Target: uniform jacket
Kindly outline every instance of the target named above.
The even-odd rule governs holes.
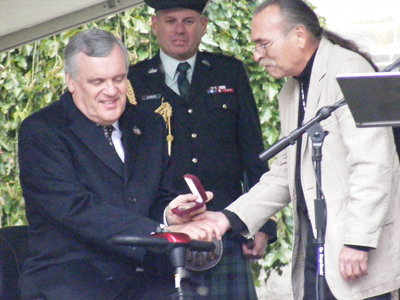
[[[214,198],[209,205],[209,209],[222,209],[242,194],[241,182],[243,178],[243,171],[247,172],[250,185],[254,185],[267,169],[267,165],[259,159],[258,155],[263,149],[260,125],[257,111],[246,73],[241,62],[234,58],[202,52],[198,52],[193,74],[188,103],[165,84],[165,77],[160,59],[158,55],[149,60],[139,63],[131,68],[128,76],[134,88],[137,100],[140,105],[154,110],[165,100],[173,106],[172,128],[173,140],[171,165],[174,173],[174,187],[181,191],[188,191],[182,176],[187,173],[198,175],[206,189],[214,192]]]
[[[349,107],[345,106],[336,110],[332,116],[321,122],[322,127],[329,132],[325,139],[322,149],[322,187],[327,205],[327,228],[325,246],[325,257],[326,277],[329,287],[336,298],[349,300],[362,299],[381,294],[397,289],[400,285],[400,220],[397,216],[400,212],[400,182],[399,164],[390,128],[356,128]],[[303,286],[304,248],[299,235],[299,220],[296,214],[296,196],[295,181],[296,145],[287,148],[279,154],[271,169],[251,191],[227,208],[236,213],[246,224],[250,232],[256,231],[268,217],[288,204],[292,201],[294,216],[294,245],[292,263],[292,280],[295,299],[303,299]],[[365,60],[358,55],[322,39],[316,55],[311,76],[306,110],[304,120],[312,119],[321,107],[334,104],[343,97],[335,78],[339,73],[369,72],[371,68]],[[369,251],[368,276],[351,282],[345,281],[339,273],[338,256],[344,244],[365,246],[375,248]],[[279,109],[282,127],[281,136],[286,136],[297,127],[299,90],[298,82],[290,78],[281,91],[279,98]],[[305,134],[302,141],[301,160],[301,182],[311,222],[315,229],[314,202],[316,195],[316,182],[311,158],[312,144]]]
[[[138,247],[116,246],[111,244],[109,239],[118,234],[148,236],[162,220],[163,209],[174,194],[171,192],[167,167],[168,158],[165,140],[165,124],[160,116],[128,103],[124,113],[119,120],[125,152],[125,164],[123,164],[114,150],[107,142],[103,134],[102,128],[85,117],[74,105],[71,94],[67,92],[55,103],[27,118],[21,126],[19,141],[20,176],[29,224],[29,257],[26,261],[20,283],[23,294],[28,294],[36,289],[36,285],[51,282],[52,277],[66,278],[83,273],[92,267],[99,272],[90,271],[90,276],[84,278],[79,284],[93,290],[98,286],[106,289],[97,299],[111,299],[112,295],[120,290],[128,280],[135,280],[131,276],[136,267],[142,263],[145,256],[145,249]],[[47,288],[50,296],[63,290],[49,284]],[[52,273],[53,268],[59,266],[58,274]],[[98,280],[94,279],[97,273],[101,275]],[[68,299],[78,299],[71,295]],[[84,281],[89,277],[90,283]]]
[[[235,58],[198,51],[196,58],[187,102],[165,84],[165,74],[159,55],[131,67],[128,76],[135,91],[137,101],[139,105],[154,110],[158,108],[162,102],[169,102],[172,107],[172,134],[174,138],[172,146],[171,166],[174,178],[174,188],[183,193],[190,192],[182,176],[187,173],[198,175],[206,190],[214,192],[214,199],[206,205],[208,210],[221,210],[242,194],[243,173],[246,172],[249,186],[254,185],[268,168],[257,156],[263,149],[259,119],[253,96],[243,64]],[[220,263],[214,268],[208,271],[205,281],[207,286],[211,291],[210,297],[229,299],[240,297],[244,299],[253,299],[255,293],[247,267],[247,261],[241,251],[241,240],[230,237],[224,240],[224,255]],[[276,238],[276,226],[274,221],[270,221],[261,229],[268,234],[272,243]],[[233,271],[235,276],[230,276]]]

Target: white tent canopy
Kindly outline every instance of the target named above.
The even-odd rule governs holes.
[[[44,0],[0,0],[0,52],[10,50],[19,46],[80,25],[98,19],[126,10],[143,2],[143,0]]]

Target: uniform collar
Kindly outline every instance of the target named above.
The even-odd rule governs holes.
[[[180,61],[173,58],[169,56],[164,52],[160,48],[160,59],[162,63],[166,76],[168,76],[170,80],[173,80],[176,74],[176,70],[179,63],[185,62],[189,63],[191,68],[187,71],[187,76],[190,82],[193,74],[197,53],[195,55],[188,59],[184,61]]]

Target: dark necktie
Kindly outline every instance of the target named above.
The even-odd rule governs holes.
[[[114,148],[114,145],[112,139],[112,133],[114,129],[115,128],[111,125],[107,126],[103,126],[104,134],[104,135],[108,142],[110,146]]]
[[[187,70],[189,69],[190,65],[189,63],[185,62],[181,63],[179,63],[177,68],[178,74],[178,87],[180,94],[180,96],[186,100],[187,100],[189,89],[190,85],[188,80],[186,76]]]

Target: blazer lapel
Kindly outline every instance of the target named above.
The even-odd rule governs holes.
[[[126,109],[123,115],[120,119],[120,127],[122,131],[123,137],[123,142],[125,154],[125,180],[129,180],[129,177],[134,173],[134,169],[136,165],[137,161],[137,152],[142,136],[145,132],[145,128],[143,124],[137,116],[135,106],[128,104]]]
[[[279,108],[282,126],[281,131],[281,137],[288,136],[291,132],[297,128],[298,118],[299,94],[299,85],[296,79],[290,78],[284,85],[279,95]],[[295,174],[296,147],[296,144],[287,147],[286,152],[287,150],[287,158],[289,162],[287,165],[289,174]],[[295,182],[295,175],[289,176],[290,180],[290,186],[293,187]]]
[[[307,99],[307,104],[308,108],[305,116],[305,120],[309,120],[315,116],[319,108],[320,96],[321,98],[322,81],[326,74],[327,70],[326,62],[329,60],[328,58],[331,47],[331,44],[324,38],[322,38],[319,47],[317,51],[312,70],[310,81],[309,91]]]
[[[319,109],[320,109],[319,104],[321,100],[322,81],[326,74],[326,63],[323,62],[328,61],[328,57],[331,46],[323,37],[316,55],[312,70],[310,81],[309,92],[307,98],[307,109],[305,115],[305,122],[315,117]],[[306,141],[302,146],[302,152],[304,156],[304,153],[308,143],[311,143],[310,139],[306,139]]]
[[[64,107],[67,112],[68,116],[71,121],[69,125],[70,129],[80,140],[99,160],[103,162],[116,173],[122,177],[123,175],[123,164],[114,149],[112,149],[105,138],[103,133],[103,129],[90,120],[77,109],[74,104],[71,96],[68,96],[71,98],[64,102]]]

